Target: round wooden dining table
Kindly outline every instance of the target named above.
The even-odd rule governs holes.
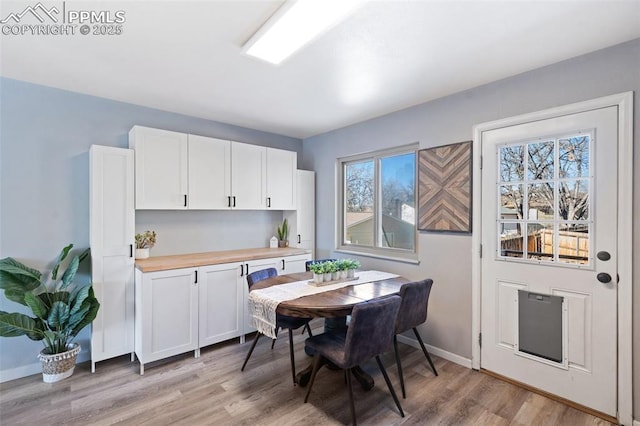
[[[295,317],[316,318],[338,318],[350,315],[354,306],[359,303],[369,300],[399,293],[400,287],[411,280],[399,276],[397,277],[361,284],[354,285],[306,296],[291,300],[280,302],[276,309],[276,313]],[[276,276],[257,282],[252,286],[251,291],[293,282],[312,279],[312,274],[308,272]],[[358,368],[354,370],[354,375],[364,389],[369,391],[373,386],[373,380],[370,375]],[[296,374],[296,383],[305,387],[310,377],[312,369],[310,364],[307,368]]]

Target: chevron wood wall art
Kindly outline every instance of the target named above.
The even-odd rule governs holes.
[[[419,179],[418,194],[418,231],[471,233],[472,142],[468,141],[449,145],[419,150],[418,175]]]

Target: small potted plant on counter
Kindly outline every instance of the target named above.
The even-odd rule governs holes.
[[[277,230],[278,242],[278,247],[283,248],[284,248],[289,246],[288,235],[289,237],[289,231],[288,220],[285,218],[282,223],[282,224],[278,226]]]
[[[59,268],[74,245],[70,244],[62,250],[50,275],[50,279],[42,280],[42,273],[23,264],[10,257],[0,260],[0,287],[4,292],[6,298],[29,308],[33,316],[23,314],[0,311],[0,337],[15,337],[25,335],[30,339],[36,341],[43,340],[44,348],[38,356],[42,363],[43,381],[47,383],[57,382],[72,375],[80,349],[80,344],[72,341],[81,330],[95,319],[100,305],[95,296],[91,284],[83,285],[75,285],[74,280],[79,264],[89,253],[89,248],[81,254],[74,256],[63,273]]]
[[[155,231],[150,231],[148,230],[143,233],[135,235],[136,248],[136,252],[135,259],[145,259],[149,257],[150,253],[150,249],[154,247],[156,243],[156,238],[157,236]]]

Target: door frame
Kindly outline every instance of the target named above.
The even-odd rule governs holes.
[[[472,191],[473,208],[472,220],[476,225],[472,234],[472,368],[477,370],[481,368],[480,349],[481,315],[481,247],[482,195],[481,187],[482,149],[482,136],[483,132],[505,127],[613,106],[618,106],[618,219],[617,246],[619,282],[617,300],[618,304],[617,327],[618,354],[617,389],[617,420],[624,424],[632,424],[633,395],[632,344],[632,304],[633,236],[630,231],[633,225],[633,92],[630,91],[553,108],[478,124],[473,127],[473,175],[476,176]]]

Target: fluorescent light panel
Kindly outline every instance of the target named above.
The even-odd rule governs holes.
[[[339,21],[364,1],[362,0],[289,0],[282,6],[244,46],[243,51],[247,54],[274,64],[280,63],[304,45]]]

